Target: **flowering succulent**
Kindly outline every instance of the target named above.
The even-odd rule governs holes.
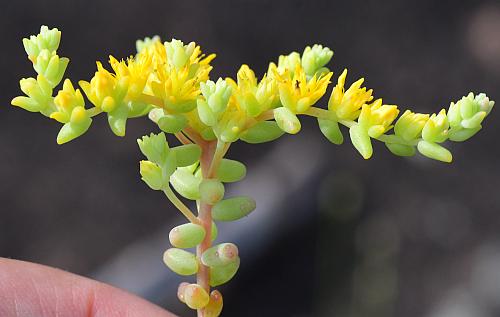
[[[240,264],[239,250],[232,242],[215,243],[218,234],[216,222],[240,220],[256,208],[256,202],[249,196],[225,197],[225,185],[245,178],[246,168],[243,163],[225,158],[231,143],[241,140],[253,144],[273,141],[285,133],[296,134],[302,129],[299,115],[316,117],[322,134],[334,144],[342,144],[344,139],[340,126],[347,126],[352,143],[363,158],[368,159],[373,155],[372,140],[380,140],[393,153],[400,156],[414,156],[417,151],[430,158],[451,163],[452,153],[442,145],[446,141],[464,141],[478,132],[484,119],[490,112],[494,104],[485,94],[469,94],[436,114],[421,114],[407,110],[397,119],[400,111],[397,106],[384,104],[382,99],[374,99],[374,91],[363,86],[364,78],[357,80],[346,89],[347,69],[342,72],[333,88],[326,109],[314,106],[325,94],[333,74],[326,66],[334,54],[329,48],[318,45],[305,48],[302,54],[295,52],[279,57],[277,64],[271,63],[260,81],[248,65],[241,65],[235,80],[230,78],[210,80],[209,75],[214,54],[205,55],[193,41],[187,44],[175,39],[162,43],[158,36],[137,41],[137,53],[123,61],[109,56],[110,70],[97,61],[97,71],[89,81],[80,81],[77,89],[67,78],[56,94],[53,90],[62,82],[69,59],[57,55],[61,32],[42,26],[39,34],[22,41],[37,76],[20,80],[20,87],[25,96],[14,97],[11,104],[33,112],[38,112],[63,124],[57,138],[59,144],[68,142],[84,134],[90,127],[94,116],[105,113],[112,131],[119,136],[125,136],[127,119],[147,116],[162,131],[138,138],[138,145],[145,158],[138,166],[143,181],[153,190],[162,191],[189,221],[172,229],[168,237],[173,247],[164,251],[163,260],[172,271],[185,276],[196,275],[196,283],[183,282],[179,285],[177,297],[189,307],[198,311],[198,316],[215,317],[221,313],[223,302],[222,293],[210,289],[225,283],[235,276]],[[178,196],[196,202],[197,212],[193,212]],[[171,146],[165,134],[172,134],[181,145]],[[84,94],[92,106],[86,107]]]

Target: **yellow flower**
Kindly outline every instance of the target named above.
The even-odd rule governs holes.
[[[347,74],[347,69],[345,69],[339,77],[337,85],[333,89],[328,105],[329,110],[335,112],[338,119],[349,120],[354,120],[359,116],[361,107],[373,99],[372,93],[372,89],[368,90],[364,87],[360,88],[364,81],[363,77],[355,82],[345,91],[344,87]]]
[[[151,57],[146,54],[138,54],[136,58],[129,57],[126,62],[123,60],[119,61],[111,55],[109,58],[109,62],[116,75],[117,78],[127,78],[128,84],[127,94],[125,98],[129,101],[138,99],[137,98],[142,94],[148,79],[151,72]]]
[[[234,95],[242,108],[246,111],[249,116],[255,117],[263,112],[272,108],[275,106],[275,102],[278,96],[277,82],[265,75],[259,83],[257,83],[257,79],[253,71],[246,65],[242,65],[237,74],[237,83],[230,78],[225,79],[231,85]]]
[[[70,121],[74,121],[78,122],[83,120],[86,116],[84,108],[85,104],[83,97],[79,89],[75,90],[70,80],[66,79],[63,84],[63,89],[59,91],[57,95],[54,99],[54,103],[57,107],[57,111],[53,112],[49,117],[62,123],[66,123]]]
[[[229,101],[228,105],[217,123],[213,128],[214,134],[224,142],[233,142],[237,140],[240,134],[244,129],[246,125],[248,117],[245,110],[242,108],[236,98],[232,96]]]
[[[105,69],[100,62],[97,62],[97,70],[93,78],[91,79],[90,83],[82,80],[79,83],[89,100],[97,107],[106,112],[110,112],[112,111],[121,104],[128,91],[128,85],[129,77],[118,77]]]
[[[395,119],[399,112],[397,106],[393,105],[383,105],[382,99],[376,99],[371,105],[363,104],[361,112],[358,121],[360,126],[364,129],[367,130],[369,135],[373,138],[377,138],[392,127],[391,124]]]
[[[179,67],[182,63],[177,63],[177,66],[171,65],[168,61],[168,56],[165,55],[165,60],[161,62],[162,55],[154,53],[154,49],[152,54],[155,54],[156,64],[155,75],[150,84],[151,90],[154,95],[162,100],[166,109],[172,113],[184,113],[193,110],[196,106],[196,100],[200,93],[200,82],[206,82],[209,78],[209,73],[211,70],[210,62],[215,57],[215,53],[208,56],[203,55],[199,46],[189,49],[190,53],[189,59],[185,61],[184,65]]]
[[[307,80],[305,70],[298,64],[293,73],[287,68],[283,73],[279,73],[277,68],[273,69],[275,78],[278,82],[279,94],[281,102],[284,106],[294,113],[302,113],[306,111],[323,96],[330,81],[332,74],[331,72],[317,76],[315,75],[309,80]]]

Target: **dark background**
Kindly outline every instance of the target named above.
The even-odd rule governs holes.
[[[134,139],[155,129],[147,120],[130,120],[125,139],[113,136],[103,116],[96,120],[88,134],[66,145],[57,147],[55,140],[59,125],[54,121],[9,106],[11,98],[20,94],[18,79],[35,75],[22,47],[21,38],[38,32],[41,23],[63,30],[59,54],[72,59],[66,75],[73,80],[92,78],[96,60],[107,60],[108,53],[121,58],[134,53],[136,39],[156,34],[199,43],[204,51],[217,53],[211,78],[234,76],[241,63],[248,63],[260,76],[277,56],[318,42],[336,51],[331,67],[336,77],[344,67],[349,67],[349,83],[363,75],[367,85],[388,103],[422,112],[437,112],[470,91],[487,93],[493,100],[500,96],[500,5],[498,1],[198,1],[101,1],[3,1],[0,11],[1,53],[0,105],[0,255],[54,266],[129,289],[183,316],[194,315],[176,302],[175,289],[181,278],[173,277],[161,261],[162,251],[168,247],[168,228],[184,221],[165,198],[143,185],[138,175],[139,152]],[[239,187],[232,187],[235,193],[253,193],[259,208],[245,220],[226,226],[229,241],[238,241],[242,258],[240,272],[230,283],[220,288],[226,301],[223,316],[382,316],[479,317],[500,316],[500,152],[497,139],[500,132],[500,117],[495,109],[478,135],[464,143],[449,144],[455,160],[449,165],[417,157],[406,159],[393,156],[379,143],[371,160],[365,162],[348,142],[340,147],[328,143],[317,130],[314,120],[306,120],[299,136],[286,136],[270,144],[255,146],[240,143],[231,148],[229,156],[248,163],[250,177]]]

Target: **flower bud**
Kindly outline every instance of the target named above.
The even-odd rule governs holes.
[[[445,141],[448,136],[448,132],[449,124],[446,112],[443,108],[438,114],[432,114],[428,121],[426,123],[422,131],[422,138],[429,142],[435,142],[440,143]]]
[[[149,161],[156,163],[161,166],[165,163],[167,156],[169,152],[169,149],[165,134],[163,133],[156,134],[152,133],[148,136],[143,136],[142,138],[137,140],[140,149],[143,154],[147,157]]]
[[[192,248],[196,246],[202,242],[205,237],[205,231],[203,227],[197,224],[191,223],[187,223],[182,225],[181,225],[174,228],[170,231],[169,236],[170,243],[177,248]]]
[[[428,114],[413,113],[412,111],[406,110],[396,123],[394,127],[395,134],[402,137],[406,141],[414,140],[420,136],[421,132],[429,118]]]
[[[212,216],[214,220],[221,221],[232,221],[240,219],[248,214],[253,211],[256,207],[255,200],[249,197],[245,196],[239,196],[231,198],[222,200],[215,204],[212,209]]]
[[[140,163],[140,172],[142,179],[151,189],[155,190],[159,190],[163,189],[164,185],[161,168],[155,163],[148,161],[141,160]]]
[[[210,205],[213,205],[218,202],[223,198],[225,190],[224,189],[224,185],[219,180],[215,179],[204,179],[200,184],[199,188],[201,201]]]
[[[164,263],[174,272],[180,275],[192,275],[197,273],[198,269],[198,262],[195,255],[187,251],[180,249],[175,248],[171,248],[165,251],[163,258]]]
[[[182,41],[173,39],[169,42],[164,43],[166,50],[167,54],[167,58],[170,64],[175,67],[179,69],[185,66],[193,52],[195,47],[196,46],[194,42],[190,42],[187,46]]]
[[[184,298],[186,305],[192,309],[200,309],[208,305],[210,298],[208,294],[200,285],[196,284],[189,284],[184,287]]]
[[[207,105],[211,111],[216,117],[226,109],[228,102],[232,92],[231,87],[224,79],[220,78],[215,82],[209,80],[204,83],[200,83],[200,88],[205,99]]]
[[[333,52],[328,47],[324,47],[321,45],[314,44],[312,48],[309,46],[306,47],[302,55],[301,63],[307,75],[312,76],[321,68],[327,64],[333,56]]]

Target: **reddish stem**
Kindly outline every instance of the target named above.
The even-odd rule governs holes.
[[[208,204],[201,202],[199,207],[198,218],[206,233],[205,237],[201,244],[197,248],[197,256],[200,260],[204,251],[211,247],[212,213],[211,215],[212,206]],[[202,147],[202,152],[200,162],[203,178],[209,178],[213,176],[208,174],[213,158],[216,146],[216,142],[207,142]],[[210,274],[209,267],[205,266],[200,262],[199,265],[199,269],[197,275],[197,283],[206,290],[209,295],[210,293],[210,287],[209,283],[210,279]],[[197,317],[204,317],[204,310],[200,308],[197,312]]]

